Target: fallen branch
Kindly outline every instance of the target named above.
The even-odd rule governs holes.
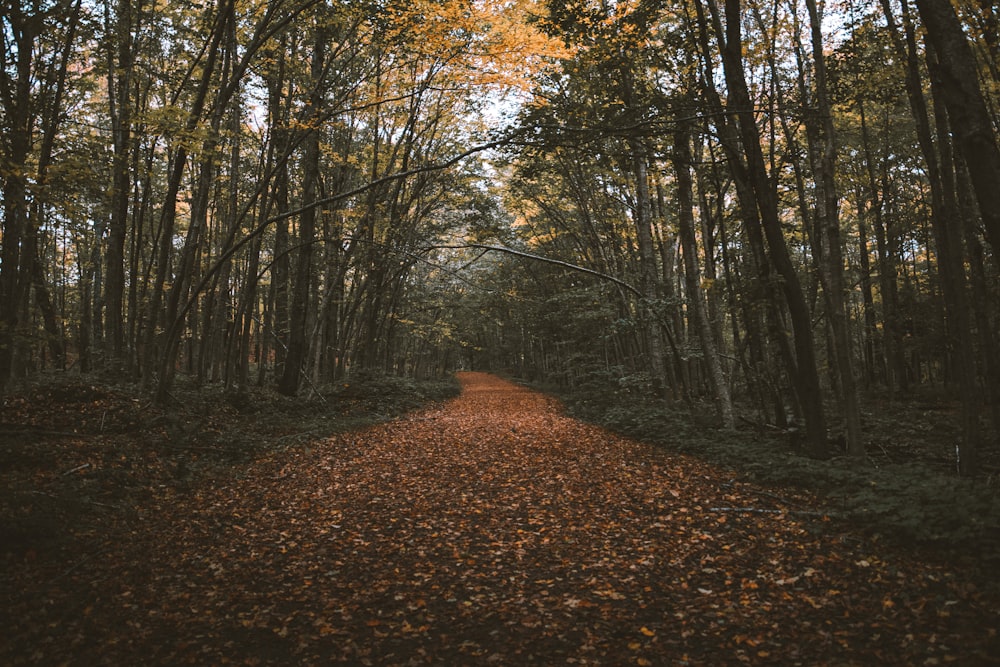
[[[275,439],[272,444],[277,445],[287,440],[302,438],[317,438],[321,437],[318,432],[314,430],[306,431],[293,433],[282,436]]]
[[[50,581],[52,584],[56,583],[76,570],[81,566],[96,556],[106,553],[110,549],[104,548],[98,551],[83,557],[68,569]]]
[[[744,513],[771,514],[785,514],[798,516],[821,517],[825,517],[830,516],[830,513],[824,512],[793,510],[783,510],[763,508],[745,507],[714,507],[707,510],[713,512]]]
[[[63,431],[43,429],[30,426],[16,426],[0,425],[0,435],[27,435],[57,437],[81,438],[96,437],[97,434],[91,434]]]
[[[784,510],[746,507],[748,508],[726,507],[712,507],[707,511],[714,512],[750,513],[775,514],[781,514],[788,513]]]
[[[764,491],[758,491],[757,494],[761,496],[770,498],[776,500],[782,504],[792,506],[802,504],[797,502],[787,499],[778,495],[774,494]]]
[[[124,509],[119,505],[109,504],[78,497],[70,498],[63,496],[59,496],[46,492],[34,490],[28,492],[32,494],[44,496],[60,501],[66,501],[71,500],[75,502],[81,502],[92,505],[111,509],[120,510]]]

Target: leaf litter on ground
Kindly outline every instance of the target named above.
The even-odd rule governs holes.
[[[51,578],[6,593],[8,637],[0,642],[0,662],[11,664],[189,664],[536,665],[793,664],[995,664],[1000,658],[998,595],[956,566],[922,559],[852,533],[824,516],[824,506],[806,494],[746,484],[727,471],[618,436],[565,416],[555,400],[483,373],[463,373],[461,397],[396,420],[265,455],[238,475],[181,492],[165,485],[106,550]]]

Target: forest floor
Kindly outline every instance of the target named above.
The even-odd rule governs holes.
[[[463,395],[384,423],[345,430],[316,424],[320,418],[346,425],[343,413],[306,414],[289,402],[280,430],[260,424],[252,406],[235,401],[230,409],[175,419],[125,396],[83,386],[6,401],[0,443],[0,596],[0,664],[330,664],[397,665],[708,664],[1000,664],[1000,591],[984,554],[945,558],[856,531],[824,500],[791,487],[754,484],[730,469],[623,437],[566,416],[558,401],[491,376],[462,374]],[[246,447],[256,437],[268,446]]]

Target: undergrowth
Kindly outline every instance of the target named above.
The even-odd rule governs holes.
[[[958,478],[951,459],[959,428],[950,405],[940,396],[931,405],[926,397],[890,404],[874,399],[868,403],[862,421],[868,454],[863,460],[840,455],[827,460],[815,460],[801,453],[796,433],[762,425],[751,426],[747,421],[735,433],[719,429],[710,406],[670,404],[650,400],[628,384],[590,381],[572,388],[544,386],[538,388],[558,395],[570,414],[637,439],[730,468],[748,480],[810,491],[823,499],[832,517],[874,536],[884,537],[904,546],[920,546],[942,551],[950,557],[968,557],[991,565],[1000,565],[1000,479],[996,473],[997,449],[987,447],[983,453],[985,472],[972,479]]]
[[[291,398],[264,387],[230,393],[216,386],[198,387],[178,382],[165,405],[155,404],[134,385],[109,383],[87,375],[53,374],[42,376],[0,398],[0,555],[73,553],[87,550],[84,542],[110,529],[138,521],[138,508],[148,506],[165,493],[186,493],[200,483],[244,474],[246,464],[269,451],[306,445],[323,437],[386,420],[428,403],[447,399],[460,393],[457,380],[421,381],[372,375],[357,376]]]

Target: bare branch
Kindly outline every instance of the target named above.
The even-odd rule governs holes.
[[[496,246],[485,244],[472,243],[459,245],[437,245],[428,247],[428,249],[476,249],[499,252],[559,266],[575,271],[592,275],[619,285],[640,298],[645,298],[645,294],[631,284],[611,275],[575,264],[502,246]]]

